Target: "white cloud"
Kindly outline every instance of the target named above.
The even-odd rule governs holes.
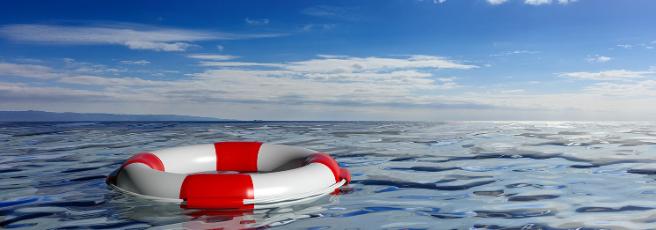
[[[220,45],[218,45],[216,46],[217,50],[222,51],[224,50],[224,46]]]
[[[337,6],[323,5],[315,5],[317,6],[312,6],[304,9],[300,12],[303,14],[316,17],[321,17],[326,18],[346,20],[359,20],[360,18],[357,8],[341,7]]]
[[[183,42],[177,42],[167,43],[161,42],[139,41],[126,41],[124,45],[125,45],[131,49],[140,50],[144,50],[167,51],[184,51],[193,46],[192,44]]]
[[[49,67],[43,66],[35,68],[51,74],[60,86],[49,84],[45,86],[42,81],[30,83],[0,83],[0,105],[6,108],[46,109],[53,108],[62,111],[75,111],[88,108],[88,112],[141,113],[180,113],[200,115],[225,116],[241,119],[357,119],[435,120],[446,119],[582,119],[649,118],[656,114],[656,110],[651,105],[656,94],[656,81],[631,76],[647,76],[654,73],[647,71],[613,70],[609,71],[564,73],[563,76],[605,80],[619,78],[628,80],[611,82],[594,82],[579,91],[541,94],[531,89],[519,89],[509,86],[478,88],[458,84],[458,78],[435,76],[443,68],[463,69],[460,62],[434,56],[378,57],[354,57],[335,55],[323,55],[313,59],[282,63],[250,62],[269,66],[228,65],[211,67],[199,72],[188,74],[179,73],[183,78],[174,80],[80,74],[67,67]],[[343,64],[335,65],[332,59],[349,60],[361,66],[346,69]],[[448,65],[440,64],[414,63],[418,60],[447,60],[454,63]],[[304,63],[312,62],[326,67],[317,69],[306,68]],[[33,75],[28,72],[17,72],[21,75]],[[486,112],[472,112],[483,108]],[[79,61],[68,60],[74,64]]]
[[[187,57],[195,59],[208,60],[221,61],[235,59],[240,57],[236,56],[228,55],[208,54],[189,54],[191,55],[187,55]]]
[[[293,97],[295,101],[306,102],[336,103],[340,101],[349,103],[368,104],[401,103],[417,104],[430,103],[429,97],[419,96],[418,92],[429,90],[445,90],[454,88],[458,86],[454,78],[434,78],[430,72],[439,69],[471,69],[479,66],[463,64],[443,57],[420,55],[415,55],[399,58],[365,57],[365,58],[334,55],[322,55],[314,59],[282,63],[250,62],[201,62],[201,66],[216,67],[220,69],[212,69],[199,73],[193,74],[195,81],[202,81],[204,85],[230,85],[230,88],[221,88],[224,96],[237,100],[273,101],[280,103]],[[210,89],[197,89],[202,92]]]
[[[525,5],[526,4],[533,5],[541,5],[552,4],[553,2],[553,0],[524,0]],[[565,5],[579,1],[577,0],[557,0],[557,3],[563,5]]]
[[[343,72],[356,72],[390,70],[398,69],[421,68],[444,69],[466,69],[479,68],[475,65],[464,64],[441,57],[437,56],[417,55],[413,55],[406,58],[392,58],[370,57],[361,58],[359,57],[321,57],[318,59],[312,59],[303,61],[291,62],[286,68],[291,71],[310,72],[338,73]]]
[[[490,55],[491,56],[495,56],[499,57],[504,56],[518,55],[527,54],[536,54],[540,53],[539,51],[529,50],[512,50],[510,51],[506,51]]]
[[[643,78],[647,76],[656,73],[652,71],[632,71],[621,69],[616,70],[611,70],[596,72],[573,72],[561,73],[557,76],[579,79],[592,80],[622,80],[639,78]]]
[[[579,0],[558,0],[558,3],[564,5],[571,3],[577,2]]]
[[[266,67],[281,68],[285,66],[284,64],[274,63],[270,63],[248,62],[228,62],[208,61],[204,61],[200,62],[201,67],[202,66],[215,67]]]
[[[57,81],[70,84],[87,85],[98,85],[110,87],[115,87],[119,86],[126,87],[155,86],[164,86],[170,83],[163,81],[159,81],[145,80],[140,78],[128,77],[109,77],[93,76],[81,75],[79,76],[71,76],[63,77]]]
[[[447,1],[445,0],[433,0],[433,3],[436,4],[441,4]]]
[[[40,79],[49,79],[57,77],[61,75],[53,71],[50,67],[39,65],[28,64],[24,64],[6,63],[0,62],[0,76],[10,76],[31,78]]]
[[[437,88],[444,89],[451,89],[459,87],[459,84],[455,82],[455,79],[457,78],[451,77],[447,78],[437,78],[436,81],[437,85],[436,83]]]
[[[304,31],[323,30],[330,30],[335,28],[337,26],[334,24],[307,24],[302,27],[303,32]]]
[[[333,6],[321,5],[317,5],[319,6],[314,6],[306,8],[301,11],[304,14],[312,16],[321,17],[339,17],[342,12],[344,12],[345,8]]]
[[[504,3],[508,1],[506,0],[487,0],[488,3],[494,5],[499,5]]]
[[[368,57],[364,58],[334,55],[305,60],[284,63],[212,61],[201,62],[201,66],[212,67],[202,72],[185,75],[189,77],[177,80],[150,80],[132,77],[121,77],[81,74],[64,69],[55,70],[47,69],[57,73],[57,81],[61,83],[99,87],[98,92],[118,100],[125,100],[124,95],[131,95],[128,99],[132,101],[185,102],[193,102],[197,103],[209,101],[246,102],[288,104],[309,103],[340,105],[399,105],[408,106],[431,105],[438,103],[454,104],[459,102],[441,99],[437,102],[434,93],[459,87],[454,77],[435,77],[432,72],[441,69],[470,69],[478,66],[463,64],[446,58],[434,56],[414,55],[400,58]]]
[[[395,70],[414,69],[467,69],[478,68],[478,66],[474,65],[460,63],[443,57],[422,55],[413,55],[405,58],[357,57],[334,55],[318,55],[319,58],[285,63],[244,62],[201,62],[201,66],[228,67],[237,67],[252,66],[280,68],[288,71],[292,71],[298,73],[351,73],[374,72],[387,72]]]
[[[347,55],[343,55],[327,54],[317,54],[319,55],[315,55],[320,58],[331,59],[336,58],[340,58],[345,59],[350,57]]]
[[[105,66],[107,65],[96,64],[85,62],[78,61],[74,59],[70,58],[64,58],[63,61],[64,62],[63,67],[66,71],[77,74],[116,74],[122,72],[126,72],[127,69]]]
[[[525,0],[524,2],[525,4],[534,5],[538,5],[551,4],[552,2],[552,0]]]
[[[0,82],[0,102],[19,102],[17,103],[40,101],[44,101],[48,103],[59,101],[77,102],[84,101],[101,101],[107,99],[115,100],[121,95],[109,95],[103,92],[101,92],[57,87],[46,87],[30,86],[25,84]]]
[[[592,85],[585,88],[585,91],[597,94],[609,96],[630,97],[652,97],[652,98],[656,96],[656,80],[645,80],[639,81],[622,83],[618,83],[604,82],[596,83]]]
[[[507,90],[501,90],[500,93],[505,94],[515,94],[524,93],[527,91],[523,89],[509,89]]]
[[[151,63],[150,61],[141,59],[143,60],[126,60],[120,61],[121,64],[134,65],[146,65]]]
[[[655,49],[653,48],[655,47],[651,44],[655,44],[653,41],[652,42],[629,44],[619,44],[615,46],[626,49],[639,48],[643,48],[649,50]]]
[[[269,24],[270,20],[265,18],[261,19],[255,19],[245,18],[245,22],[250,25],[265,25]]]
[[[607,56],[599,55],[593,55],[595,56],[590,56],[585,59],[587,62],[594,63],[604,63],[612,60],[612,58]]]
[[[237,34],[216,32],[195,30],[189,30],[165,28],[137,25],[128,25],[122,24],[116,25],[94,26],[66,26],[31,24],[16,24],[0,27],[0,36],[16,41],[25,42],[68,44],[95,45],[105,44],[114,45],[122,45],[131,49],[142,50],[169,51],[183,51],[193,46],[190,42],[209,40],[230,40],[282,36],[279,34]]]

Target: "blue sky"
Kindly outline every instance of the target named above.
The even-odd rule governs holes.
[[[209,116],[240,119],[304,120],[653,120],[656,115],[656,29],[656,2],[645,0],[626,1],[590,0],[452,0],[440,1],[393,0],[387,1],[60,1],[6,1],[0,9],[0,110],[34,110],[145,114],[156,113]]]

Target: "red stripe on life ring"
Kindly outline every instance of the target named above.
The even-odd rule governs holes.
[[[342,168],[340,170],[340,177],[341,179],[345,179],[346,180],[346,184],[349,184],[351,182],[351,178],[350,171],[348,169]]]
[[[194,174],[186,177],[183,182],[180,192],[180,198],[186,201],[186,208],[229,208],[252,209],[254,205],[243,205],[243,199],[253,199],[254,195],[253,184],[250,175],[242,174]]]
[[[317,153],[308,157],[306,161],[308,164],[311,163],[320,163],[328,167],[332,172],[334,176],[335,182],[339,182],[341,180],[340,171],[341,171],[339,166],[335,160],[327,154],[325,153]]]
[[[218,142],[214,144],[216,155],[216,171],[228,171],[251,172],[258,172],[257,165],[258,154],[262,143],[260,142]]]
[[[125,161],[121,167],[122,168],[130,164],[135,163],[142,163],[153,169],[160,171],[165,171],[164,165],[160,159],[155,155],[152,153],[143,152],[145,153],[140,153],[135,155],[131,157],[126,161]]]

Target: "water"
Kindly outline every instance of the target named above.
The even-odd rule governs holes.
[[[656,222],[656,123],[528,122],[457,122],[435,123],[391,122],[255,122],[251,123],[0,123],[0,228],[50,229],[55,228],[152,228],[160,229],[183,228],[239,228],[276,227],[298,229],[389,228],[436,229],[569,228],[609,228],[618,229],[655,228]],[[112,190],[105,183],[105,177],[131,155],[140,151],[226,140],[252,140],[300,146],[328,152],[353,173],[353,183],[339,196],[330,196],[309,203],[251,213],[214,210],[184,210],[173,204],[151,202]]]

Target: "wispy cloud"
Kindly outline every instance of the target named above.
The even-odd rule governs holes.
[[[499,57],[504,56],[518,55],[527,54],[536,54],[540,53],[539,51],[531,50],[513,50],[509,51],[506,51],[490,55],[491,56]]]
[[[552,0],[525,0],[524,2],[525,4],[534,5],[538,5],[551,4]]]
[[[587,62],[594,63],[604,63],[612,60],[612,58],[607,56],[599,55],[593,55],[595,56],[590,56],[585,59]]]
[[[433,93],[459,87],[455,77],[436,77],[433,72],[440,69],[469,69],[478,67],[441,57],[421,55],[394,58],[384,57],[355,57],[335,55],[284,63],[235,62],[225,61],[201,61],[201,66],[210,67],[202,72],[187,74],[188,78],[173,80],[151,80],[134,77],[124,77],[83,74],[64,69],[55,70],[43,67],[37,67],[44,72],[53,74],[53,78],[46,80],[75,85],[98,87],[97,92],[108,97],[114,97],[116,101],[127,100],[123,95],[132,95],[129,100],[134,101],[157,101],[164,102],[181,101],[199,103],[205,101],[221,101],[245,103],[314,104],[325,104],[345,106],[354,105],[425,106],[464,105],[462,101],[441,98]],[[14,75],[35,76],[32,72],[15,72]],[[21,90],[15,89],[4,93],[16,93]]]
[[[598,94],[611,96],[628,97],[650,97],[652,98],[656,96],[656,80],[640,80],[642,81],[628,82],[623,83],[607,82],[600,82],[592,85],[585,88],[585,91]]]
[[[168,82],[164,81],[159,81],[147,80],[139,78],[131,77],[106,77],[98,76],[81,75],[77,76],[67,76],[60,79],[57,81],[66,83],[82,85],[97,85],[119,87],[131,87],[154,86],[163,86],[169,84]]]
[[[641,43],[631,44],[619,44],[615,46],[625,49],[639,48],[643,48],[649,50],[650,50],[654,49],[656,42],[652,41],[652,42]]]
[[[322,30],[330,30],[335,28],[337,26],[334,24],[305,24],[302,28],[303,31],[307,31]]]
[[[500,93],[505,94],[515,94],[524,93],[527,91],[523,89],[509,89],[507,90],[503,90],[499,91]]]
[[[62,69],[67,70],[65,71],[72,72],[78,74],[110,74],[114,75],[123,72],[128,71],[124,68],[120,68],[115,66],[110,66],[80,61],[70,58],[65,58],[61,60],[63,61]]]
[[[565,5],[579,1],[577,0],[522,0],[524,4],[536,6],[543,5],[547,5],[551,4],[555,2],[561,5]],[[510,1],[508,0],[486,0],[488,4],[495,5],[500,5]]]
[[[558,3],[564,5],[571,3],[577,2],[579,0],[558,0]]]
[[[141,59],[143,60],[126,60],[120,61],[121,64],[134,65],[146,65],[151,63],[150,61]]]
[[[616,80],[622,80],[639,78],[643,78],[650,75],[656,73],[652,71],[633,71],[621,69],[616,70],[611,70],[595,72],[571,72],[561,73],[557,76],[577,79],[592,80],[607,80],[611,81]]]
[[[615,70],[596,72],[581,72],[561,73],[563,77],[600,80],[584,87],[581,91],[573,92],[539,94],[532,90],[491,86],[487,89],[474,88],[470,85],[461,85],[459,78],[439,76],[440,69],[469,69],[478,67],[443,57],[415,55],[400,57],[356,57],[340,55],[323,55],[311,59],[277,63],[258,62],[200,61],[217,65],[207,65],[205,70],[193,73],[177,73],[184,78],[154,80],[136,77],[78,73],[75,69],[66,68],[59,64],[48,66],[7,63],[15,69],[17,65],[31,71],[11,71],[12,75],[30,77],[43,73],[50,74],[50,78],[36,78],[29,83],[13,83],[0,81],[0,104],[9,102],[45,105],[59,104],[94,106],[121,109],[128,107],[141,108],[145,102],[153,106],[162,106],[166,112],[176,112],[170,109],[183,104],[190,111],[200,111],[210,104],[223,107],[237,106],[242,109],[234,110],[235,117],[247,118],[249,111],[261,111],[262,107],[267,107],[266,112],[284,108],[277,119],[289,119],[290,111],[300,112],[300,118],[308,115],[302,111],[316,109],[320,111],[340,111],[352,114],[365,113],[390,115],[386,111],[395,111],[392,119],[408,118],[405,115],[420,111],[428,120],[435,115],[435,109],[452,114],[451,119],[462,118],[463,111],[485,109],[488,117],[496,113],[505,114],[499,118],[517,115],[517,113],[571,112],[572,108],[583,111],[605,111],[609,108],[618,108],[635,112],[650,112],[649,108],[656,93],[656,81],[644,78],[654,74],[650,71]],[[620,81],[610,81],[617,78],[626,80]],[[67,60],[73,64],[78,63],[73,60]],[[350,64],[341,63],[350,60]],[[33,70],[40,70],[36,75]]]
[[[55,101],[78,102],[88,102],[107,101],[107,99],[116,100],[116,97],[120,97],[120,95],[108,95],[103,92],[97,92],[88,90],[84,90],[55,87],[44,87],[34,86],[18,83],[10,83],[0,82],[0,98],[5,102],[31,102],[40,101],[48,103],[51,103]]]
[[[524,0],[525,5],[526,4],[533,5],[542,5],[551,4],[555,1],[551,0]],[[578,1],[579,0],[558,0],[556,1],[558,4],[565,5]]]
[[[238,56],[229,55],[211,54],[189,54],[191,55],[187,55],[187,57],[195,59],[208,60],[218,61],[222,61],[234,59],[239,58]]]
[[[453,77],[449,77],[447,78],[437,78],[436,80],[437,84],[436,84],[438,88],[443,89],[451,89],[459,87],[459,85],[455,80],[457,79]]]
[[[263,67],[282,68],[286,66],[283,64],[275,63],[271,63],[249,62],[239,62],[211,61],[203,61],[199,63],[201,66],[212,67]]]
[[[488,3],[492,5],[497,5],[502,4],[508,1],[506,0],[487,0]]]
[[[6,63],[0,62],[0,76],[10,76],[31,78],[40,79],[49,79],[58,77],[61,74],[56,73],[49,67],[40,65],[26,64]]]
[[[312,59],[303,61],[293,62],[287,67],[289,70],[307,72],[324,72],[329,73],[352,72],[378,71],[387,70],[417,68],[450,69],[466,69],[479,68],[475,65],[465,64],[442,57],[437,56],[419,55],[413,55],[406,58],[360,57],[356,57],[324,56],[318,59]]]
[[[53,25],[31,24],[16,24],[0,27],[0,36],[14,41],[23,42],[90,45],[122,45],[131,49],[142,50],[169,51],[183,51],[193,46],[192,42],[210,40],[229,40],[259,38],[281,36],[281,34],[240,34],[211,31],[192,30],[156,27],[151,26],[128,24],[81,26],[69,26]]]
[[[293,71],[297,73],[354,73],[377,72],[387,72],[395,70],[420,69],[467,69],[478,68],[478,66],[469,64],[465,64],[439,56],[418,55],[414,55],[403,58],[365,57],[354,57],[338,55],[319,55],[318,58],[292,62],[282,63],[242,62],[200,62],[203,66],[226,67],[239,67],[248,66],[271,67],[283,69],[287,71]]]
[[[245,18],[245,22],[250,25],[258,26],[259,25],[266,25],[270,23],[270,20],[266,18],[258,19]]]
[[[352,21],[353,20],[357,20],[361,17],[357,13],[357,8],[325,5],[317,5],[313,6],[303,9],[300,13],[310,16],[326,18],[346,20]]]

